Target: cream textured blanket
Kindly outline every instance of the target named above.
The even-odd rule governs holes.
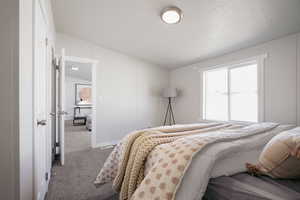
[[[264,132],[276,127],[276,124],[269,123],[264,126],[259,125],[254,125],[241,128],[240,126],[233,126],[229,124],[212,124],[200,125],[197,129],[187,128],[181,128],[181,130],[168,129],[160,130],[146,130],[133,133],[126,137],[125,142],[123,139],[122,151],[118,165],[118,170],[114,182],[114,188],[120,192],[120,200],[131,199],[144,199],[151,200],[168,199],[173,200],[184,174],[192,160],[193,156],[207,145],[217,142],[237,139]],[[200,133],[206,132],[211,131],[209,136],[202,137]],[[145,166],[146,159],[151,159],[150,166]],[[145,174],[146,167],[147,169]]]
[[[96,179],[94,183],[95,183],[96,187],[106,183],[112,183],[116,178],[116,182],[123,181],[119,179],[124,175],[124,171],[121,170],[127,167],[124,162],[125,161],[127,162],[128,156],[125,156],[130,149],[135,139],[141,134],[147,131],[160,131],[165,133],[178,132],[189,131],[221,125],[221,123],[196,123],[198,124],[178,125],[158,127],[149,129],[135,131],[130,133],[123,138],[115,147],[105,162]],[[118,179],[116,177],[118,173]],[[122,162],[121,160],[123,157]]]
[[[229,124],[216,126],[216,124],[206,124],[197,127],[197,129],[189,127],[185,127],[178,129],[153,130],[149,130],[132,135],[132,138],[128,138],[127,142],[124,147],[124,153],[121,157],[120,167],[117,175],[114,181],[114,185],[113,186],[115,190],[120,191],[120,199],[130,199],[138,186],[144,179],[145,162],[149,154],[155,147],[159,145],[173,143],[178,140],[185,137],[194,135],[198,134],[202,132],[213,131],[231,126]],[[165,158],[161,155],[162,157],[160,163]],[[173,154],[169,156],[175,157]],[[165,164],[163,168],[166,168]],[[169,155],[165,155],[166,157]],[[184,145],[187,146],[188,144]]]

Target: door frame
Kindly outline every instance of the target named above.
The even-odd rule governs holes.
[[[97,130],[96,132],[97,105],[97,66],[99,62],[98,60],[80,57],[74,56],[65,56],[65,62],[69,61],[74,62],[82,63],[87,64],[91,64],[92,76],[92,118],[92,126],[91,146],[92,148],[96,148],[97,147],[96,136]]]

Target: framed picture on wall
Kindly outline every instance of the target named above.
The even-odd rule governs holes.
[[[86,84],[76,83],[75,86],[75,104],[78,106],[91,106],[92,104],[92,88],[91,84]]]

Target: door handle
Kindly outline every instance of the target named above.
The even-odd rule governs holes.
[[[47,120],[38,120],[37,123],[38,127],[39,125],[42,126],[46,126],[47,124]]]
[[[48,114],[51,116],[56,116],[55,112],[52,112]]]

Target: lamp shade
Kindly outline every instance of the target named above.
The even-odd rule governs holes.
[[[175,88],[165,88],[163,91],[163,97],[168,98],[172,97],[171,98],[178,96],[177,95],[177,89]]]

